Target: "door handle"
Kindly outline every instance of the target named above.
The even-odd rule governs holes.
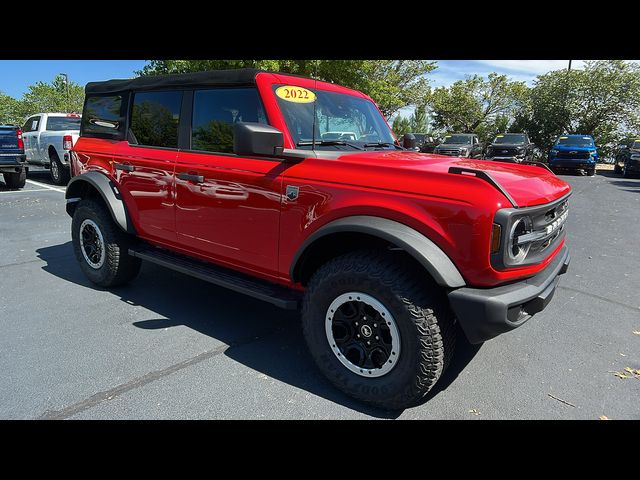
[[[134,166],[129,164],[115,163],[114,165],[116,170],[121,170],[131,172],[135,171],[135,167]]]
[[[181,174],[177,174],[177,178],[182,180],[189,181],[195,183],[204,183],[204,177],[205,176],[201,175],[186,173],[179,173]]]

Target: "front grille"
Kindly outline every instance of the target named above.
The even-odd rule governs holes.
[[[545,205],[530,207],[501,209],[496,214],[494,222],[501,225],[501,251],[491,255],[491,263],[498,269],[502,269],[537,264],[544,260],[547,255],[557,247],[566,234],[566,222],[568,214],[568,195],[561,199],[557,200]],[[521,233],[516,234],[519,245],[528,245],[526,256],[521,262],[517,262],[509,256],[508,252],[514,226],[521,218],[528,218],[530,222],[529,227]]]
[[[587,159],[590,157],[590,153],[587,151],[559,151],[557,155],[556,154],[556,158],[561,159]]]
[[[500,157],[517,156],[518,152],[516,148],[503,148],[493,147],[490,151],[491,156]]]
[[[443,155],[455,156],[459,156],[460,154],[460,149],[458,148],[452,148],[442,149],[443,148],[439,149],[437,153]]]

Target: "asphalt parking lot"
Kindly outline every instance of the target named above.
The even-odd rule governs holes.
[[[347,397],[330,385],[318,372],[306,350],[297,315],[151,264],[144,264],[139,277],[129,285],[109,291],[94,287],[83,275],[72,253],[69,218],[65,212],[63,187],[51,186],[46,172],[31,172],[26,189],[11,192],[0,181],[0,186],[0,419],[361,419],[372,418],[431,419],[597,419],[603,415],[611,419],[640,419],[640,376],[615,374],[640,367],[640,305],[640,179],[625,179],[604,170],[594,177],[562,175],[574,187],[568,223],[572,262],[549,307],[520,328],[477,347],[459,341],[454,362],[424,403],[408,410],[391,412],[370,408]]]

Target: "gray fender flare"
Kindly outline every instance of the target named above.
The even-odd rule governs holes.
[[[465,286],[465,281],[457,268],[451,260],[438,246],[425,236],[407,225],[391,220],[379,217],[369,216],[350,216],[333,221],[323,226],[309,236],[295,254],[290,269],[290,278],[294,279],[297,265],[306,249],[317,240],[325,236],[341,232],[351,232],[368,234],[390,242],[401,248],[420,263],[431,275],[439,285],[450,288],[457,288]]]
[[[136,234],[125,204],[118,189],[112,180],[102,173],[95,171],[91,171],[77,176],[73,177],[67,186],[65,197],[67,201],[66,208],[67,213],[72,216],[78,201],[82,199],[81,195],[85,184],[91,185],[94,189],[98,191],[108,208],[113,219],[120,228],[127,233]]]

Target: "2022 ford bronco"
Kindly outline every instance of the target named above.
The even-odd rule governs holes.
[[[72,178],[66,193],[75,254],[83,271],[95,283],[108,288],[135,278],[144,259],[293,310],[301,306],[304,335],[312,355],[322,372],[339,388],[358,399],[387,408],[402,408],[416,404],[434,385],[451,359],[458,324],[470,342],[479,343],[519,326],[546,306],[569,263],[565,226],[570,186],[540,166],[506,164],[420,153],[401,148],[372,99],[360,92],[311,79],[253,70],[233,70],[88,83],[80,136],[72,151]],[[349,132],[351,136],[336,138],[333,132]]]

